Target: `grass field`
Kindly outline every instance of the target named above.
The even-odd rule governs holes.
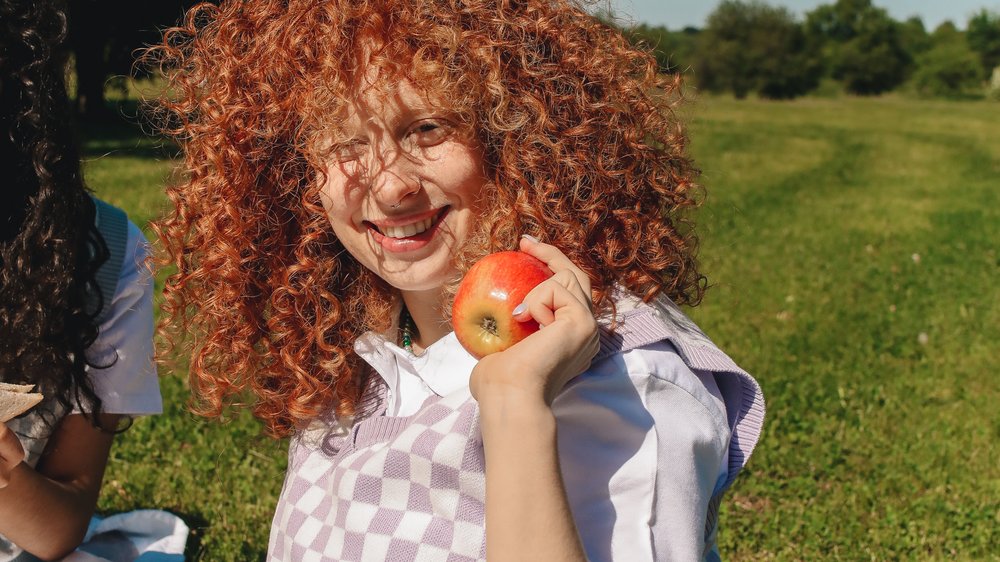
[[[723,507],[719,547],[727,560],[1000,560],[1000,387],[997,383],[1000,308],[1000,106],[983,102],[955,103],[881,99],[804,100],[782,103],[703,98],[687,107],[694,152],[709,194],[699,214],[703,264],[712,286],[703,305],[690,312],[712,338],[760,380],[768,400],[768,419],[761,445]],[[258,425],[239,413],[223,425],[200,422],[184,411],[185,389],[182,373],[163,378],[166,415],[139,420],[116,443],[99,508],[106,512],[159,506],[182,515],[192,527],[189,560],[262,560],[273,506],[282,482],[285,443],[258,438]],[[140,226],[161,212],[170,164],[167,153],[129,128],[88,130],[86,178],[100,196],[127,209]]]

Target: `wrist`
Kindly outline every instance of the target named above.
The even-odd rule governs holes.
[[[479,405],[481,422],[486,426],[494,425],[512,428],[521,427],[533,429],[545,427],[551,425],[554,429],[555,419],[551,409],[546,403],[541,391],[514,386],[498,384],[487,384],[480,387],[480,391],[477,397]]]

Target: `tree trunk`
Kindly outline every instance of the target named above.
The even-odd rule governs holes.
[[[100,2],[92,0],[77,0],[70,3],[69,24],[69,44],[75,55],[75,65],[77,84],[76,110],[80,116],[89,119],[99,119],[107,117],[110,112],[105,104],[104,89],[107,76],[107,68],[105,53],[108,35],[107,22]]]

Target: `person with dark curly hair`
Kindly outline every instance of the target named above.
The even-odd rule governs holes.
[[[176,267],[165,285],[166,332],[174,347],[189,355],[194,410],[212,418],[247,400],[271,436],[291,436],[288,470],[271,529],[268,560],[714,560],[718,504],[756,444],[764,417],[763,397],[755,380],[715,346],[677,307],[698,304],[706,286],[695,260],[696,240],[689,214],[701,191],[674,106],[682,100],[677,79],[657,75],[654,59],[571,0],[257,0],[197,6],[146,55],[167,77],[159,123],[182,146],[185,177],[168,191],[174,209],[154,226],[165,247],[164,263]],[[451,303],[457,284],[472,263],[491,252],[516,249],[543,260],[555,275],[529,292],[513,319],[538,321],[544,327],[509,349],[475,360],[451,332]]]
[[[122,211],[91,197],[81,177],[79,156],[71,129],[65,80],[66,58],[60,47],[67,33],[65,7],[54,1],[0,0],[0,167],[4,180],[0,210],[0,382],[31,387],[45,397],[33,411],[0,425],[0,560],[19,558],[24,550],[44,559],[56,559],[73,550],[83,540],[96,505],[113,437],[129,416],[159,413],[162,407],[152,349],[152,284],[143,235]]]

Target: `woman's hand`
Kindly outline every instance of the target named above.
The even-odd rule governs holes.
[[[586,370],[599,348],[597,325],[591,310],[590,283],[586,275],[555,247],[529,239],[521,239],[520,248],[548,265],[555,274],[529,292],[515,320],[537,320],[542,328],[506,350],[483,357],[473,371],[469,387],[479,403],[481,428],[486,462],[487,561],[528,560],[573,561],[586,559],[568,502],[559,467],[555,417],[550,406],[555,397],[569,381]]]
[[[556,247],[522,237],[519,249],[543,261],[555,274],[529,292],[514,318],[519,321],[536,320],[543,328],[506,350],[484,357],[473,372],[469,388],[482,406],[484,400],[515,395],[526,400],[538,399],[548,407],[567,383],[586,370],[599,349],[599,335],[596,321],[591,310],[590,279],[560,251]]]
[[[24,450],[17,436],[4,424],[0,423],[0,489],[6,488],[10,480],[11,474],[15,467],[23,461],[25,456]]]

